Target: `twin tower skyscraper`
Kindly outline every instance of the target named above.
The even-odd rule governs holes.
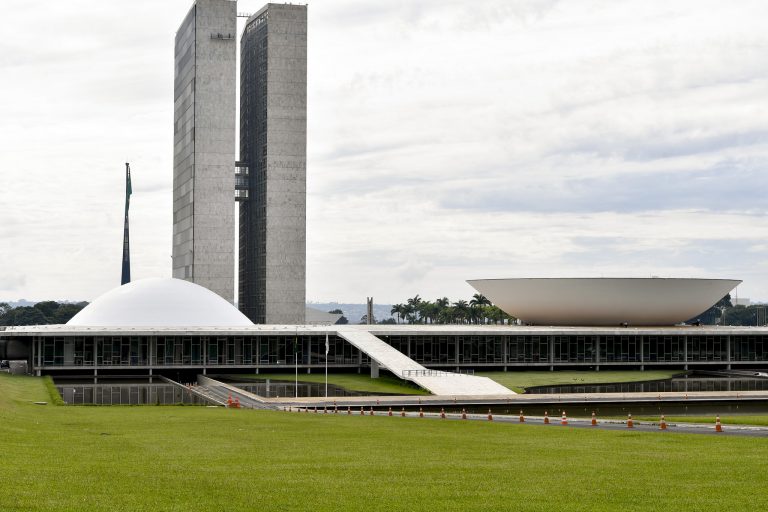
[[[210,289],[230,302],[234,301],[235,255],[235,216],[238,211],[238,308],[255,323],[300,324],[305,321],[306,237],[307,14],[306,5],[268,4],[248,18],[240,42],[240,74],[239,159],[235,157],[237,84],[236,57],[237,3],[229,0],[196,0],[177,32],[175,40],[173,198],[173,277],[189,280]]]

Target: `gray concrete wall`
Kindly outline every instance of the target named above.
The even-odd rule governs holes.
[[[307,104],[307,7],[299,5],[269,4],[268,51],[267,146],[267,174],[268,178],[267,197],[266,312],[267,323],[277,324],[300,323],[305,322],[306,274],[306,138]]]
[[[230,302],[234,301],[234,183],[236,96],[236,2],[228,0],[198,0],[177,32],[176,49],[174,134],[174,202],[173,277],[190,280],[215,292]]]

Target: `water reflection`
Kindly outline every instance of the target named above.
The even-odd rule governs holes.
[[[196,405],[205,405],[206,402],[190,392],[177,386],[164,383],[132,382],[130,383],[101,383],[97,384],[77,383],[69,383],[65,384],[57,383],[56,387],[65,403],[73,405],[83,405],[87,404],[100,405],[171,405],[175,404]]]
[[[636,382],[605,384],[542,386],[527,388],[526,393],[535,394],[600,393],[662,392],[756,391],[768,390],[768,379],[762,378],[755,378],[703,377],[695,376],[681,377],[659,381]]]
[[[229,382],[233,385],[257,395],[270,398],[287,397],[325,397],[325,383],[298,382],[298,395],[296,395],[297,390],[295,382],[267,380],[254,380],[246,382]],[[328,384],[328,397],[362,396],[385,395],[387,393],[353,391],[334,385]]]

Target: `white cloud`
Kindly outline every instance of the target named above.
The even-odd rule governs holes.
[[[315,1],[309,8],[308,300],[360,301],[371,294],[380,302],[400,301],[409,296],[471,295],[466,278],[532,275],[666,275],[744,277],[740,295],[768,299],[768,267],[765,256],[766,208],[762,199],[768,162],[768,63],[765,59],[767,4],[748,0],[736,6],[713,1],[549,1]],[[134,278],[170,274],[173,35],[192,2],[74,0],[65,2],[5,1],[0,9],[0,79],[4,85],[0,103],[0,264],[0,298],[91,299],[119,282],[124,160],[131,160],[134,180],[131,215]],[[238,11],[256,11],[261,1],[240,0]]]

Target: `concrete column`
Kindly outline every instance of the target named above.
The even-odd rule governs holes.
[[[554,336],[548,336],[549,354],[549,361],[550,365],[549,369],[550,371],[554,371]]]
[[[503,344],[503,370],[505,373],[508,369],[508,345],[509,341],[506,337],[502,336]]]
[[[729,335],[726,337],[727,341],[727,346],[726,344],[727,352],[727,369],[731,371],[731,336]],[[730,385],[730,380],[729,382],[729,387]]]
[[[371,378],[379,378],[379,364],[371,358],[370,374]]]
[[[460,337],[456,335],[455,340],[455,359],[456,369],[457,373],[459,371],[460,357],[460,348],[459,341]]]
[[[644,337],[640,335],[640,343],[639,341],[640,349],[640,364],[641,362],[640,369],[642,371],[644,371]]]
[[[600,336],[596,336],[595,338],[596,342],[595,359],[595,360],[596,365],[594,370],[599,371],[600,367],[599,362],[600,364]]]
[[[688,337],[684,335],[684,370],[688,370]]]

